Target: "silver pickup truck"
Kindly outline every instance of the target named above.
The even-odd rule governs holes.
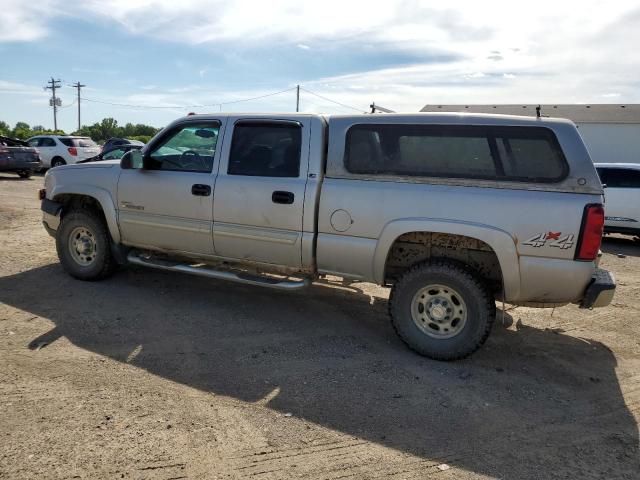
[[[302,114],[187,115],[162,130],[142,151],[129,151],[121,160],[58,167],[49,171],[41,194],[45,228],[55,237],[59,259],[68,274],[83,280],[96,280],[111,274],[117,265],[130,263],[280,289],[299,289],[324,274],[391,287],[389,306],[392,324],[407,345],[420,354],[445,361],[471,355],[487,338],[495,316],[497,300],[519,305],[547,307],[576,303],[585,308],[609,305],[616,287],[612,275],[597,267],[604,219],[602,186],[588,153],[574,125],[569,120],[491,115],[432,114],[326,116]]]

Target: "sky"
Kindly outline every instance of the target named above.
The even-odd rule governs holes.
[[[289,112],[295,110],[295,85],[302,85],[300,108],[303,112],[350,113],[366,112],[371,102],[401,112],[418,112],[425,104],[522,103],[639,103],[640,95],[640,0],[593,1],[509,1],[331,0],[260,0],[0,0],[2,15],[0,23],[0,120],[53,127],[53,116],[44,87],[49,78],[61,79],[59,127],[71,132],[77,127],[76,91],[68,85],[78,81],[87,85],[82,91],[82,124],[90,124],[110,116],[120,122],[146,123],[159,127],[189,112]],[[242,101],[278,92],[284,92],[258,99]]]

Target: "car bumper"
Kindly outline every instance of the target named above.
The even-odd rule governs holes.
[[[42,168],[42,163],[38,161],[29,162],[31,161],[16,160],[10,159],[0,161],[0,171],[16,172],[27,171],[34,171],[38,170]]]
[[[43,225],[46,230],[51,236],[55,237],[56,232],[60,224],[60,213],[62,209],[62,205],[61,204],[45,198],[41,202],[41,209],[43,212]]]
[[[614,295],[616,287],[615,277],[608,271],[603,269],[597,268],[592,278],[592,280],[585,290],[583,298],[580,304],[580,308],[597,308],[604,307],[610,304]]]

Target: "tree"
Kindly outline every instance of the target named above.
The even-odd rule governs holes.
[[[10,125],[3,121],[0,121],[0,135],[7,136],[11,133],[11,129]]]
[[[11,135],[15,138],[22,139],[26,139],[30,137],[32,132],[30,127],[28,123],[22,122],[17,122],[14,128],[11,132]]]

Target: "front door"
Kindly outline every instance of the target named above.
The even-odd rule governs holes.
[[[214,253],[212,235],[214,174],[218,159],[216,148],[222,125],[220,121],[203,121],[191,120],[180,124],[168,131],[151,145],[145,156],[145,169],[127,169],[122,171],[118,184],[118,215],[122,239],[124,244],[146,248],[175,251],[200,255],[210,255]]]
[[[228,258],[253,261],[297,268],[301,266],[301,250],[303,219],[303,207],[308,167],[309,137],[310,127],[308,121],[270,120],[237,120],[233,126],[233,130],[228,132],[225,141],[216,187],[214,205],[214,242],[217,255]],[[232,127],[230,118],[228,129]]]

